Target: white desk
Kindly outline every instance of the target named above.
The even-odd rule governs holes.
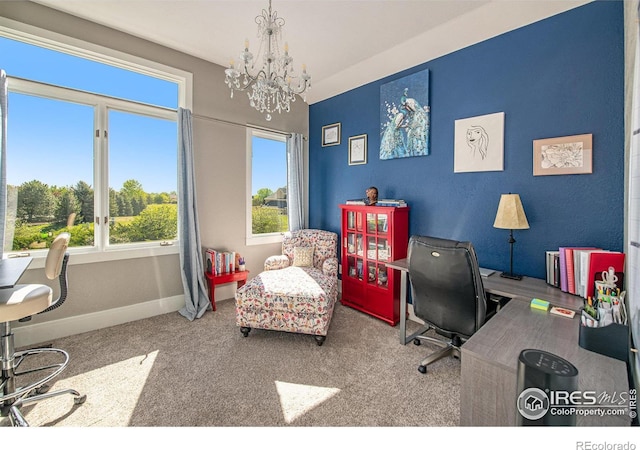
[[[0,288],[10,288],[14,287],[32,261],[32,257],[20,257],[18,258],[0,259]]]

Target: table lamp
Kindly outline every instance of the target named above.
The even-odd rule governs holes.
[[[502,272],[501,276],[510,279],[521,280],[523,275],[516,275],[513,271],[513,245],[516,241],[513,237],[513,229],[528,229],[529,225],[520,199],[519,194],[510,194],[502,194],[500,200],[494,223],[494,228],[506,229],[510,230],[509,240],[510,248],[510,268],[509,272]]]

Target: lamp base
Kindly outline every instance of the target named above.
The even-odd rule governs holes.
[[[521,275],[514,274],[512,273],[502,272],[500,275],[501,277],[516,280],[522,280],[523,276]]]

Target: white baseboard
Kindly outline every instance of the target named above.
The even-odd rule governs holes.
[[[118,308],[36,324],[17,327],[13,329],[16,348],[28,347],[51,340],[108,327],[159,315],[177,311],[185,305],[184,294]]]
[[[137,320],[177,311],[184,306],[184,294],[171,297],[154,300],[124,307],[118,308],[36,324],[17,327],[13,329],[16,348],[27,347],[55,339],[91,331]],[[407,309],[410,320],[423,324],[424,322],[415,316],[412,304],[408,304]]]

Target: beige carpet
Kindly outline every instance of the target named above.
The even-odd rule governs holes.
[[[235,325],[233,300],[218,302],[218,312],[209,311],[200,319],[190,322],[177,313],[173,313],[52,341],[53,346],[69,351],[71,361],[68,368],[55,382],[52,389],[72,387],[87,395],[86,403],[74,407],[71,395],[50,399],[22,408],[31,426],[84,427],[366,427],[394,427],[457,426],[459,421],[460,361],[453,358],[443,359],[430,366],[428,375],[419,374],[417,367],[423,356],[437,348],[427,345],[399,345],[398,329],[338,303],[325,344],[319,347],[311,336],[253,329],[246,339]]]

